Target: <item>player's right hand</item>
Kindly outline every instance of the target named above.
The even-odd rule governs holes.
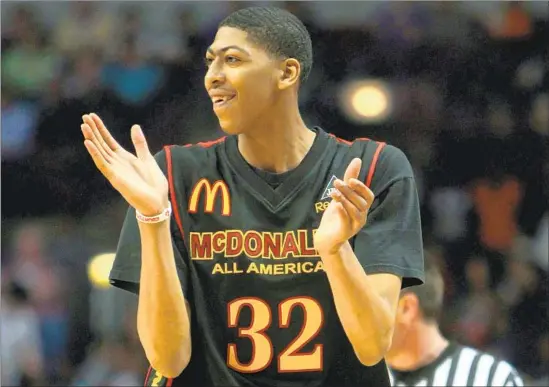
[[[124,198],[130,205],[145,216],[153,216],[161,213],[168,205],[168,183],[164,174],[158,165],[154,157],[150,152],[144,135],[140,127],[134,124],[131,129],[131,138],[135,148],[136,156],[122,148],[112,136],[98,115],[92,113],[83,116],[83,123],[81,127],[85,139],[84,144],[99,171],[106,177],[111,184]]]

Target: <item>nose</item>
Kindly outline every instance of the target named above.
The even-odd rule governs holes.
[[[221,84],[225,81],[225,76],[222,70],[217,66],[212,65],[208,70],[205,76],[205,85],[207,90],[208,90],[213,87],[216,87]]]

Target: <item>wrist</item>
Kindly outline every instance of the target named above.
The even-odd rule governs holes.
[[[172,210],[171,203],[168,201],[166,205],[159,210],[152,211],[148,211],[144,213],[135,208],[135,212],[136,218],[139,224],[154,224],[163,223],[170,220],[172,214]],[[158,206],[153,207],[158,209]]]
[[[333,245],[322,247],[319,248],[318,251],[321,258],[326,258],[340,255],[347,246],[351,247],[350,246],[347,240],[346,242],[340,243]]]
[[[171,203],[167,196],[161,200],[155,203],[157,204],[151,203],[151,206],[145,209],[144,207],[143,211],[141,211],[136,208],[136,213],[139,213],[147,217],[152,217],[162,213],[165,210],[169,207],[170,207]]]
[[[139,221],[137,221],[139,230],[141,234],[154,235],[158,234],[159,232],[163,232],[164,229],[170,231],[170,219],[168,219],[155,223],[143,223]]]

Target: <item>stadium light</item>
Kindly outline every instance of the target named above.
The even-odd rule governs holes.
[[[87,268],[88,278],[90,282],[94,287],[104,289],[109,287],[109,275],[114,262],[115,257],[115,253],[103,253],[105,254],[100,254],[93,257],[89,260]]]
[[[358,124],[383,122],[389,117],[392,112],[393,105],[391,92],[388,86],[383,82],[379,80],[352,80],[344,83],[341,87],[339,101],[340,108],[348,119]]]

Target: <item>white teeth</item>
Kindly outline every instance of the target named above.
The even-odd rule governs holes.
[[[219,97],[214,100],[214,103],[218,104],[221,103],[227,102],[230,98],[231,97],[225,96],[223,97]]]

